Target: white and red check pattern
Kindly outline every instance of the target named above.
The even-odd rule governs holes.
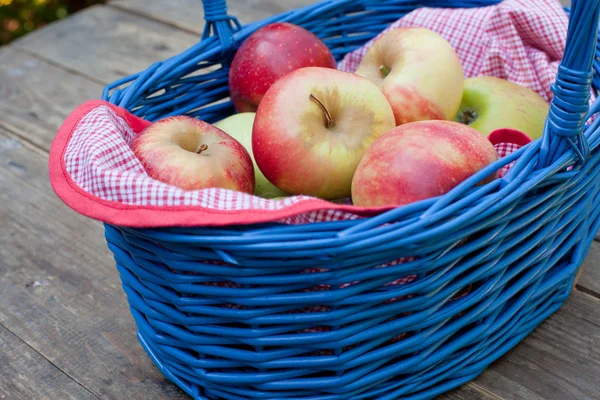
[[[533,89],[548,101],[552,98],[550,86],[555,80],[560,60],[563,58],[568,27],[568,19],[558,0],[506,0],[495,6],[465,9],[421,8],[412,12],[389,26],[382,34],[394,28],[424,27],[435,31],[447,40],[453,46],[462,62],[466,77],[481,76],[494,76],[505,79]],[[376,38],[359,49],[348,54],[337,67],[342,70],[354,73],[360,62]]]
[[[495,145],[495,148],[500,158],[504,157],[520,149],[522,146],[512,143],[500,143]],[[516,160],[503,167],[498,171],[498,177],[502,179],[510,169],[516,162]]]
[[[551,97],[550,84],[554,81],[559,61],[563,56],[568,20],[557,0],[506,0],[496,6],[474,9],[442,9],[422,8],[413,12],[391,25],[390,29],[397,27],[422,26],[438,32],[453,45],[462,61],[467,76],[492,75],[507,79],[531,88],[547,99]],[[68,143],[64,156],[66,172],[80,189],[100,199],[128,205],[202,207],[207,209],[249,212],[281,210],[300,203],[315,200],[306,196],[297,196],[279,200],[271,200],[223,189],[208,189],[197,191],[185,191],[150,178],[134,155],[129,146],[136,134],[126,122],[107,106],[98,106],[80,120]],[[350,212],[330,209],[290,215],[279,222],[294,224],[355,219],[361,217]],[[354,71],[371,43],[367,43],[364,47],[346,56],[339,66],[341,70]],[[496,145],[499,156],[504,157],[520,147],[510,143],[501,143]],[[500,176],[504,175],[511,166],[507,166],[500,171]]]

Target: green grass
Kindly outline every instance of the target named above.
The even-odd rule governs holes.
[[[64,18],[69,14],[91,5],[104,2],[104,0],[0,0],[0,45],[5,44],[40,27],[56,20]]]

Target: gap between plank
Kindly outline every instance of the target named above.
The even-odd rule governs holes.
[[[582,291],[583,294],[587,297],[589,297],[595,301],[599,301],[600,299],[599,299],[595,296],[585,292],[586,291]]]
[[[139,18],[140,17],[147,19],[178,30],[187,33],[192,34],[198,37],[198,43],[201,39],[202,30],[200,31],[184,27],[166,19],[158,18],[152,14],[137,10],[133,10],[127,7],[110,2],[105,5],[121,12],[124,12]],[[202,23],[204,24],[206,20],[202,19]]]
[[[591,290],[577,283],[575,286],[575,290],[577,291],[593,298],[597,301],[600,300],[600,293],[598,293],[593,290]]]
[[[0,127],[7,135],[17,139],[26,147],[34,151],[39,154],[43,155],[46,160],[48,159],[49,155],[49,151],[41,146],[31,141],[22,131],[17,128],[6,123],[0,120]]]
[[[93,76],[89,75],[77,70],[39,55],[35,52],[31,51],[25,47],[20,46],[18,42],[16,42],[12,44],[11,43],[10,48],[16,51],[27,55],[42,61],[48,64],[63,70],[81,77],[95,83],[100,85],[105,86],[112,82],[105,82]]]
[[[20,337],[0,321],[0,326],[7,331],[35,353],[42,357],[45,360],[64,375],[83,389],[95,398],[101,400],[101,398],[94,393],[63,370],[54,363],[44,355],[38,351],[32,346]]]

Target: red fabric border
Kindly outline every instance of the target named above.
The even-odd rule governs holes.
[[[347,205],[341,205],[318,199],[304,201],[280,210],[239,210],[231,211],[210,209],[198,206],[152,206],[128,205],[102,199],[81,189],[67,173],[64,154],[75,129],[83,117],[98,106],[106,106],[112,109],[129,124],[136,133],[140,133],[150,122],[134,116],[124,109],[101,100],[91,100],[77,107],[67,118],[59,129],[51,147],[49,162],[50,181],[54,191],[63,202],[80,214],[114,225],[140,228],[161,227],[225,226],[236,225],[243,225],[276,221],[303,213],[321,210],[336,210],[349,212],[361,216],[371,216],[392,208],[363,208]]]
[[[520,146],[524,146],[532,142],[531,138],[526,134],[518,130],[510,128],[503,128],[492,131],[489,135],[488,140],[494,145],[502,143],[512,143]]]

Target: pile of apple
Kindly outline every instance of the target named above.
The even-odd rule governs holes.
[[[512,128],[530,140],[541,137],[549,105],[532,90],[498,78],[478,77],[465,80],[461,63],[452,46],[438,34],[423,28],[390,30],[375,41],[364,57],[355,73],[339,71],[331,51],[315,35],[300,27],[287,23],[275,23],[258,30],[241,45],[231,65],[229,79],[231,99],[238,113],[213,125],[185,116],[172,117],[151,124],[131,145],[150,177],[187,190],[224,188],[271,198],[303,194],[331,200],[351,197],[354,205],[371,207],[401,205],[441,195],[497,159],[497,154],[487,136],[502,128]]]

